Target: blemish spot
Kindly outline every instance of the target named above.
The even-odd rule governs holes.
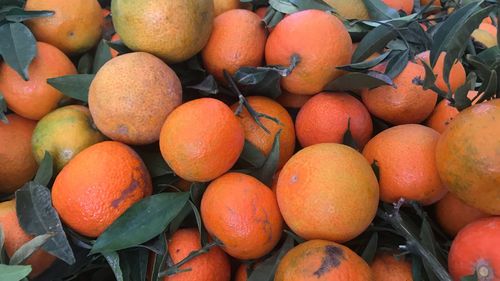
[[[112,207],[117,208],[121,202],[125,200],[128,196],[138,188],[139,184],[137,180],[133,179],[131,184],[124,190],[122,192],[119,198],[116,199],[112,201]]]
[[[62,150],[62,155],[63,157],[61,158],[66,159],[71,159],[73,155],[73,151],[69,149],[66,149]]]
[[[123,135],[127,135],[128,133],[128,127],[126,125],[122,124],[118,126],[117,133]]]
[[[71,31],[68,33],[69,37],[72,37],[76,34],[72,31]]]
[[[332,268],[336,268],[337,267],[341,264],[341,260],[344,259],[344,254],[342,249],[338,247],[329,245],[325,247],[325,255],[322,260],[320,267],[314,273],[315,276],[320,277],[331,270]]]
[[[180,251],[180,249],[176,249],[176,253],[179,253]]]
[[[294,183],[296,183],[298,181],[298,177],[295,175],[294,174],[291,178],[291,182]]]

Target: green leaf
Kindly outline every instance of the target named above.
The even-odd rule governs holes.
[[[133,51],[126,46],[121,40],[117,40],[119,41],[105,41],[108,46],[113,49],[117,51],[120,55],[123,54],[133,52]]]
[[[209,95],[213,95],[217,94],[219,90],[218,87],[217,83],[213,75],[208,75],[199,83],[195,85],[188,86],[185,88],[194,89],[207,96]]]
[[[410,52],[408,48],[404,51],[400,51],[396,52],[395,53],[394,57],[390,60],[389,60],[387,65],[386,67],[385,74],[389,77],[393,79],[399,75],[406,67],[409,61],[409,56]]]
[[[46,243],[54,235],[50,234],[44,234],[35,237],[31,240],[23,245],[14,253],[10,259],[9,264],[12,265],[18,265],[20,264],[27,259],[36,251]]]
[[[397,37],[397,34],[394,29],[388,26],[384,25],[380,25],[368,33],[360,42],[358,46],[354,52],[352,56],[352,62],[357,63],[362,62],[372,55],[373,53],[382,51],[389,42]],[[395,23],[398,27],[404,23],[399,21]]]
[[[479,103],[489,99],[493,97],[498,94],[498,80],[497,82],[498,77],[497,72],[493,70],[490,77],[488,81],[486,81],[483,83],[485,86],[484,93],[481,97],[477,102]],[[483,89],[480,89],[480,93],[481,91]]]
[[[312,9],[326,11],[334,11],[334,9],[322,0],[288,0],[288,1],[296,6],[300,11]]]
[[[0,224],[0,264],[5,264],[6,262],[4,258],[5,257],[4,254],[5,254],[4,249],[5,236],[4,233],[2,226]]]
[[[467,96],[469,91],[474,88],[474,87],[476,83],[476,76],[474,72],[472,72],[467,76],[467,80],[466,83],[458,88],[455,93],[454,98],[452,105],[453,106],[455,107],[460,111],[470,106],[471,106],[472,102]]]
[[[190,205],[195,216],[196,221],[198,230],[200,237],[200,242],[203,247],[207,245],[209,243],[209,239],[208,234],[203,224],[200,212],[199,212],[198,208],[193,202],[189,201],[189,205]]]
[[[6,113],[8,109],[7,106],[6,102],[2,93],[0,91],[0,121],[1,121],[5,124],[9,124],[9,122],[7,118],[5,113]]]
[[[424,218],[422,222],[420,233],[420,237],[423,248],[424,247],[429,250],[430,253],[435,257],[437,257],[436,244],[436,243],[432,229],[429,223],[425,217]],[[429,264],[429,261],[423,260],[423,265],[429,279],[430,280],[438,280],[434,273],[432,268]]]
[[[114,274],[117,281],[124,281],[123,274],[120,265],[120,259],[118,253],[114,252],[110,252],[106,253],[102,253],[108,263]]]
[[[165,267],[166,266],[167,254],[158,254],[154,253],[152,261],[151,264],[153,265],[151,273],[151,281],[153,281],[164,280],[159,278],[159,274]],[[161,237],[164,238],[159,240],[162,244],[163,249],[167,249],[167,247],[166,240],[162,232]]]
[[[362,71],[370,69],[379,64],[387,58],[391,53],[391,51],[387,51],[389,52],[385,52],[373,59],[368,61],[358,62],[360,63],[354,63],[347,65],[337,67],[337,69],[339,69],[351,72]]]
[[[196,206],[200,206],[201,200],[204,193],[207,187],[207,184],[202,182],[193,182],[190,187],[190,197],[192,201]]]
[[[265,15],[263,19],[263,23],[264,22],[266,27],[269,28],[275,27],[285,16],[286,14],[283,13],[275,10],[275,9],[270,6],[269,6]]]
[[[375,257],[377,251],[378,243],[378,233],[376,232],[374,232],[371,237],[368,243],[363,251],[362,255],[361,255],[364,260],[369,264],[371,264],[371,263]]]
[[[423,266],[421,257],[417,255],[412,255],[412,273],[413,281],[422,281]]]
[[[22,280],[28,276],[31,273],[32,269],[31,265],[10,265],[0,264],[0,276],[2,277],[2,281],[18,281]]]
[[[272,149],[263,165],[259,168],[253,171],[251,175],[259,180],[268,186],[271,186],[274,174],[276,173],[278,167],[280,151],[280,143],[279,143],[281,132],[281,128],[276,134],[274,138]]]
[[[421,59],[420,60],[420,61],[424,67],[425,71],[425,77],[422,86],[424,90],[426,90],[432,88],[435,84],[436,78],[437,78],[434,72],[432,67],[425,61]]]
[[[479,281],[477,274],[477,272],[475,272],[471,275],[465,276],[460,278],[460,281]]]
[[[89,52],[86,53],[79,58],[77,69],[79,74],[91,74],[92,70],[92,66],[93,58],[92,54]]]
[[[374,160],[371,165],[372,169],[373,170],[376,177],[379,182],[380,180],[380,168],[378,164],[378,161],[376,160]]]
[[[133,249],[119,253],[120,259],[120,266],[122,270],[124,281],[142,281],[146,280],[146,276],[148,265],[148,258],[149,254],[147,250],[143,248],[137,248]]]
[[[264,94],[270,98],[274,99],[281,95],[281,90],[280,83],[282,77],[276,69],[269,67],[241,67],[234,75],[234,80],[240,85],[244,86],[245,91],[251,94]]]
[[[99,253],[111,252],[136,246],[149,240],[163,232],[171,221],[177,216],[189,199],[189,193],[182,193],[177,192],[173,193],[162,193],[147,197],[138,202],[133,205],[99,236],[92,248],[91,253]]]
[[[475,71],[474,71],[482,81],[487,81],[491,75],[492,67],[493,62],[492,64],[491,61],[489,64],[481,59],[481,57],[477,56],[467,55],[466,58],[467,61],[472,67]]]
[[[289,14],[294,13],[299,11],[299,8],[293,4],[289,1],[285,0],[269,0],[269,5],[275,10],[285,14]]]
[[[18,23],[23,21],[35,18],[44,17],[48,17],[54,15],[54,11],[26,11],[21,8],[14,8],[10,10],[9,10],[5,18],[7,21],[14,22]]]
[[[47,79],[47,83],[60,91],[67,96],[84,102],[88,102],[88,93],[91,83],[95,76],[94,74],[78,74],[76,75],[69,75],[53,78]]]
[[[24,25],[20,23],[10,23],[6,24],[0,25],[0,43],[0,54],[6,63],[16,71],[25,81],[29,80],[28,68],[32,61],[35,57],[37,52],[36,41],[30,30]]]
[[[388,86],[393,86],[393,81],[386,75],[382,73],[374,71],[370,71],[366,73],[354,72],[343,75],[329,83],[324,90],[336,92],[341,91],[350,91],[358,89],[371,89],[376,87],[390,85]]]
[[[145,164],[152,178],[167,175],[173,174],[172,170],[165,161],[162,156],[160,152],[156,151],[149,151],[145,149],[139,148],[135,150],[139,155]]]
[[[185,204],[184,206],[177,216],[170,222],[169,227],[168,233],[172,234],[176,232],[181,226],[184,221],[192,212],[193,211],[190,205],[189,204]]]
[[[33,181],[43,186],[48,186],[53,174],[53,159],[51,155],[48,151],[45,151],[44,157],[38,168],[37,172]]]
[[[274,275],[279,263],[285,254],[294,247],[294,241],[292,237],[288,236],[283,243],[280,249],[271,256],[260,263],[258,263],[248,278],[248,281],[270,281],[274,280]]]
[[[254,145],[247,140],[245,140],[244,147],[240,157],[242,160],[256,168],[261,167],[264,163],[266,159],[266,156]]]
[[[11,6],[24,7],[26,1],[24,0],[0,0],[0,7]]]
[[[496,46],[495,46],[485,50],[480,53],[479,53],[477,57],[483,61],[488,65],[492,65],[496,63],[496,64],[500,63],[500,47]]]
[[[363,0],[364,3],[367,9],[371,19],[376,20],[386,20],[390,19],[399,18],[399,13],[395,10],[389,7],[383,2],[380,0]]]
[[[354,149],[357,150],[359,150],[358,144],[356,142],[353,136],[352,135],[350,127],[351,118],[349,116],[348,121],[348,123],[346,131],[344,134],[343,139],[343,144],[349,146]]]
[[[96,51],[94,58],[93,64],[92,73],[96,74],[101,67],[108,61],[112,59],[111,53],[109,47],[106,43],[104,39],[101,39],[101,40],[98,45]]]

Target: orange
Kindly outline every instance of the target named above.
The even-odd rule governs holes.
[[[235,274],[234,280],[232,281],[247,281],[249,276],[248,275],[248,264],[242,263],[238,268]]]
[[[27,21],[27,24],[37,39],[55,46],[67,54],[78,54],[83,53],[95,46],[101,37],[102,27],[104,20],[99,2],[96,0],[75,0],[71,1],[63,0],[28,0],[24,9],[29,11],[44,10],[54,11],[54,16],[38,18]]]
[[[446,128],[459,113],[459,111],[454,107],[450,105],[450,100],[444,99],[439,102],[432,113],[429,117],[425,122],[425,125],[432,128],[442,134]],[[469,91],[467,96],[471,101],[477,95],[477,91]]]
[[[403,11],[407,14],[410,15],[413,9],[413,0],[382,0],[386,5],[398,11],[402,10]]]
[[[32,142],[32,148],[35,159],[39,164],[43,159],[47,150],[53,158],[56,172],[58,172],[76,155],[84,149],[96,143],[104,140],[104,136],[98,131],[94,124],[88,108],[80,105],[71,105],[54,110],[39,121],[33,133]]]
[[[238,0],[213,0],[214,8],[214,16],[216,17],[230,10],[237,9],[240,7],[240,1]]]
[[[486,48],[490,48],[498,45],[496,34],[494,35],[492,34],[491,29],[488,28],[483,25],[483,28],[479,28],[473,31],[474,32],[470,35],[474,40],[475,41],[479,43]]]
[[[484,22],[479,25],[479,29],[486,31],[494,37],[496,38],[497,36],[497,27],[490,23],[486,23]]]
[[[31,139],[36,122],[26,119],[14,114],[8,114],[7,118],[10,124],[6,124],[0,121],[0,163],[5,163],[0,170],[0,193],[10,193],[14,192],[23,185],[34,177],[37,169],[37,164],[32,154],[31,145]]]
[[[255,10],[255,12],[261,19],[265,19],[264,18],[267,12],[268,8],[269,7],[263,6],[265,7],[261,7]]]
[[[240,68],[244,66],[258,66],[262,65],[266,40],[266,33],[263,25],[258,15],[251,11],[240,9],[235,9],[223,13],[215,18],[212,32],[208,42],[202,51],[202,57],[206,70],[216,78],[220,82],[226,82],[223,74],[223,70],[227,71],[232,75]]]
[[[452,243],[448,258],[448,264],[450,273],[454,280],[459,280],[463,277],[471,275],[476,272],[479,280],[496,281],[499,279],[500,265],[500,251],[498,251],[498,245],[500,245],[500,217],[493,217],[479,220],[468,225],[460,231]]]
[[[435,214],[436,220],[444,231],[450,236],[454,236],[464,227],[468,224],[481,218],[487,217],[488,215],[474,208],[467,205],[450,193],[446,193],[448,194],[442,199],[435,204]]]
[[[150,53],[169,63],[174,63],[187,60],[199,52],[207,43],[213,26],[214,12],[213,0],[193,0],[189,1],[181,0],[158,1],[154,0],[138,0],[134,1],[122,0],[113,0],[111,5],[114,27],[127,47],[135,51],[141,51]]]
[[[274,280],[275,281],[321,281],[338,280],[361,281],[368,281],[373,280],[373,275],[369,267],[364,260],[351,250],[345,246],[332,242],[324,240],[311,240],[298,245],[288,252],[279,263]]]
[[[420,0],[420,4],[422,8],[423,7],[430,3],[432,1],[430,0]],[[435,0],[432,5],[435,6],[439,6],[439,7],[443,6],[441,4],[441,0]]]
[[[121,40],[121,39],[118,33],[115,33],[111,38],[110,42],[115,42]],[[112,48],[110,48],[110,52],[113,59],[115,57],[119,55],[118,51]]]
[[[352,1],[344,0],[325,0],[326,3],[335,9],[335,12],[343,18],[348,19],[369,20],[370,18],[369,13],[365,5],[363,0],[350,0]]]
[[[204,223],[209,234],[223,243],[222,249],[235,258],[247,260],[260,258],[270,252],[280,240],[283,224],[274,193],[265,185],[253,177],[239,173],[228,173],[216,179],[209,185],[202,198],[200,211]]]
[[[451,90],[453,93],[461,86],[466,82],[466,73],[464,68],[460,61],[458,61],[451,67],[449,79]],[[435,83],[438,88],[445,92],[448,92],[448,88],[445,82],[443,76],[444,62],[446,54],[443,51],[440,55],[433,69],[436,76],[436,80]],[[416,63],[422,64],[421,60],[425,61],[430,66],[430,51],[426,51],[421,53],[416,56]]]
[[[437,168],[442,181],[449,191],[468,205],[489,214],[500,215],[500,166],[500,130],[498,130],[498,120],[500,120],[500,99],[495,99],[490,101],[474,105],[460,112],[440,137],[436,150],[436,156]]]
[[[346,29],[341,21],[330,13],[318,10],[306,10],[291,14],[278,23],[269,37],[266,45],[265,56],[267,64],[289,66],[292,55],[299,55],[300,61],[290,75],[282,79],[282,84],[283,89],[293,94],[312,95],[322,91],[328,83],[341,75],[342,71],[336,69],[337,66],[349,64],[351,60],[352,41]]]
[[[89,107],[93,118],[98,129],[109,138],[129,144],[140,145],[152,143],[158,141],[163,123],[172,110],[182,103],[182,89],[180,81],[173,70],[159,59],[150,54],[142,52],[123,54],[109,61],[101,67],[91,84],[89,91]]]
[[[300,108],[313,96],[305,95],[301,95],[291,94],[284,91],[282,93],[276,100],[279,103],[284,107],[289,108]]]
[[[436,202],[446,195],[446,191],[440,179],[435,161],[435,155],[436,147],[439,137],[439,133],[430,128],[421,125],[413,124],[408,124],[390,128],[378,134],[368,142],[363,151],[363,154],[370,163],[376,161],[379,168],[380,196],[382,201],[389,203],[397,202],[401,197],[410,200],[414,200],[426,205]]]
[[[54,46],[41,42],[37,42],[37,54],[28,69],[29,76],[29,80],[25,81],[18,73],[5,63],[0,63],[0,92],[2,92],[9,108],[21,116],[29,119],[38,120],[51,111],[56,108],[58,103],[63,97],[62,93],[45,82],[49,78],[53,78],[77,73],[76,69],[68,57]]]
[[[305,239],[326,239],[338,242],[345,242],[357,236],[366,229],[375,216],[379,199],[379,193],[377,179],[369,164],[358,151],[341,144],[325,143],[310,146],[299,151],[288,161],[279,174],[276,192],[278,203],[285,222],[296,234]]]
[[[368,141],[371,137],[373,129],[371,117],[364,105],[357,99],[346,93],[328,93],[324,92],[314,96],[302,107],[297,116],[296,121],[296,129],[299,142],[304,147],[320,143],[342,143],[349,124],[350,131],[357,145],[362,148]]]
[[[168,276],[163,279],[165,281],[230,281],[231,269],[229,259],[227,256],[219,247],[216,246],[211,248],[208,252],[193,259],[180,267],[180,270],[186,269],[190,269],[189,271],[178,273],[174,275]],[[200,236],[198,230],[194,228],[177,230],[168,241],[168,252],[172,262],[175,264],[181,261],[193,252],[201,249]]]
[[[425,120],[432,112],[437,100],[437,94],[430,90],[423,90],[422,86],[413,83],[415,78],[419,78],[424,79],[425,75],[424,67],[415,63],[409,62],[405,69],[393,80],[396,87],[390,86],[382,86],[372,89],[364,89],[362,92],[362,99],[369,112],[379,118],[395,125],[415,123],[419,123]]]
[[[396,257],[391,253],[387,252],[383,252],[376,255],[376,256],[371,265],[371,268],[374,275],[374,281],[413,281],[412,269],[411,262],[405,259],[405,256]]]
[[[10,257],[22,246],[35,237],[27,234],[20,226],[16,212],[16,206],[15,199],[0,203],[0,225],[3,231],[4,237],[4,248],[8,256]],[[43,250],[40,249],[36,251],[27,259],[22,263],[24,264],[32,266],[32,270],[28,277],[34,278],[42,273],[52,265],[56,258]]]
[[[278,167],[282,167],[294,153],[295,147],[295,131],[292,119],[286,109],[270,98],[259,96],[252,96],[247,98],[249,105],[256,111],[269,116],[278,120],[280,124],[278,124],[274,121],[264,117],[259,118],[265,128],[271,132],[268,133],[258,125],[248,111],[245,109],[239,114],[240,120],[243,126],[245,133],[245,139],[254,145],[266,156],[271,152],[276,134],[281,128],[281,133],[279,139],[279,152],[280,154]],[[231,108],[234,112],[239,104],[237,103],[231,106]]]
[[[112,141],[106,141],[91,146],[76,155],[63,169],[56,178],[52,190],[52,200],[55,208],[64,223],[78,233],[90,237],[97,237],[133,204],[152,193],[151,179],[144,164],[137,154],[129,147],[121,143]]]
[[[178,176],[189,181],[207,182],[219,177],[230,169],[237,161],[243,149],[245,133],[241,123],[228,106],[218,100],[210,98],[201,98],[183,104],[173,111],[166,120],[161,131],[160,142],[160,147],[163,158]]]

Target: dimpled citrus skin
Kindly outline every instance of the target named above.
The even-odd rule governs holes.
[[[260,258],[271,251],[279,241],[282,233],[283,224],[275,196],[271,189],[253,177],[239,173],[228,173],[218,178],[209,185],[202,198],[201,205],[201,215],[207,230],[211,236],[220,240],[223,244],[222,249],[235,258],[247,260]]]
[[[300,61],[290,75],[282,79],[282,84],[283,89],[293,94],[312,95],[322,91],[329,82],[343,73],[334,67],[350,63],[351,57],[352,41],[346,29],[340,20],[333,15],[323,11],[315,10],[306,10],[289,15],[276,25],[267,41],[265,52],[266,63],[286,66],[290,65],[291,57],[296,54],[300,57]]]
[[[137,154],[127,145],[113,141],[106,141],[94,145],[82,151],[66,165],[56,178],[52,190],[53,205],[63,221],[71,228],[78,233],[90,237],[97,237],[122,214],[132,205],[152,193],[151,178],[144,164]]]
[[[462,63],[459,61],[452,65],[450,72],[449,80],[451,89],[453,93],[461,86],[466,82],[466,73]],[[437,87],[443,91],[448,92],[448,88],[443,75],[444,64],[446,53],[442,52],[439,56],[433,69],[436,76],[436,80],[435,83]],[[422,64],[421,60],[425,61],[430,66],[430,51],[426,51],[416,56],[417,60],[416,61],[417,63]]]
[[[368,162],[359,152],[345,145],[332,143],[326,143],[309,146],[296,153],[285,165],[279,175],[276,192],[279,207],[285,221],[290,228],[301,237],[308,239],[326,239],[338,242],[345,242],[357,236],[365,230],[372,221],[376,213],[379,199],[379,193],[377,179]]]
[[[201,98],[184,103],[172,112],[166,120],[161,131],[160,146],[162,156],[177,175],[186,180],[191,181],[207,182],[216,178],[228,171],[236,162],[243,149],[245,133],[241,124],[229,107],[220,101],[212,98]]]
[[[338,280],[361,281],[374,281],[373,275],[369,267],[364,260],[351,250],[345,246],[332,242],[324,240],[311,240],[298,245],[290,250],[283,258],[280,262],[277,269],[274,281],[323,281]]]
[[[374,277],[374,281],[413,281],[412,267],[411,262],[405,259],[405,256],[395,257],[393,253],[387,252],[382,253],[378,253],[375,257],[370,266],[372,270]]]
[[[58,102],[63,98],[63,94],[46,82],[47,78],[53,78],[77,73],[76,68],[65,54],[55,47],[46,43],[41,42],[37,42],[37,54],[28,68],[29,80],[25,81],[18,73],[4,62],[0,63],[0,89],[10,109],[23,117],[34,120],[38,120],[57,107]]]
[[[91,84],[89,91],[89,107],[96,126],[104,134],[112,139],[129,144],[138,145],[148,144],[158,141],[163,123],[172,110],[182,103],[182,90],[180,81],[174,71],[159,59],[149,53],[137,52],[122,55],[110,60],[99,70]]]

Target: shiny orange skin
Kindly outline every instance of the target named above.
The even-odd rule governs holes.
[[[453,93],[461,86],[465,83],[466,79],[466,73],[464,68],[461,62],[458,61],[451,67],[449,79],[451,90]],[[443,91],[448,92],[448,88],[444,80],[443,75],[444,64],[446,53],[442,52],[439,57],[433,69],[436,76],[437,77],[435,83],[437,87]],[[416,56],[416,63],[422,64],[421,60],[425,61],[430,66],[430,51],[426,51],[421,53]]]
[[[467,205],[451,193],[447,193],[445,197],[436,203],[434,207],[435,216],[436,220],[441,227],[444,231],[444,232],[453,237],[463,228],[468,224],[479,219],[491,216]]]
[[[245,139],[257,147],[261,152],[267,156],[271,152],[276,134],[281,129],[279,141],[280,154],[278,168],[281,168],[293,154],[295,149],[295,131],[293,121],[288,112],[280,104],[269,98],[261,96],[252,96],[247,98],[248,103],[256,112],[268,115],[269,116],[278,119],[281,124],[280,125],[275,122],[264,117],[258,119],[262,122],[262,124],[271,132],[268,133],[258,125],[248,111],[245,108],[239,115],[239,119],[242,124],[245,131]],[[231,108],[234,112],[239,104],[237,103],[231,106]]]
[[[5,163],[0,170],[0,193],[10,193],[14,192],[23,185],[34,177],[37,170],[37,164],[31,150],[31,140],[34,129],[36,125],[36,122],[21,117],[15,114],[7,114],[7,118],[10,124],[6,124],[0,121],[0,163]]]
[[[370,140],[364,148],[363,153],[369,163],[377,162],[379,168],[380,196],[382,201],[389,203],[397,202],[402,197],[409,200],[414,200],[426,205],[428,205],[436,202],[445,196],[446,190],[440,179],[435,162],[435,155],[436,147],[439,137],[439,133],[432,129],[419,124],[409,124],[405,125],[401,125],[390,128],[380,133]]]
[[[340,20],[332,14],[318,10],[306,10],[291,14],[278,23],[268,38],[265,51],[265,56],[267,64],[288,66],[294,53],[300,57],[300,61],[290,75],[283,78],[281,84],[283,89],[293,94],[312,95],[321,92],[328,83],[341,75],[342,71],[336,69],[337,66],[349,64],[351,59],[352,41],[346,29]]]
[[[458,281],[463,277],[471,275],[476,271],[478,275],[478,280],[485,281],[496,281],[500,279],[500,251],[497,249],[500,244],[500,217],[491,217],[482,219],[469,224],[459,232],[453,241],[448,257],[448,264],[450,273],[454,281]]]
[[[300,108],[313,96],[309,95],[301,95],[291,94],[284,91],[282,93],[276,100],[279,103],[284,107],[289,108]]]
[[[405,12],[405,13],[409,15],[412,12],[413,8],[413,0],[382,0],[386,5],[396,10],[397,11],[401,10]]]
[[[347,93],[328,93],[324,92],[314,96],[302,107],[297,116],[296,121],[296,129],[299,142],[304,147],[320,143],[342,143],[349,124],[349,128],[357,145],[362,148],[372,136],[373,128],[371,117],[368,111],[360,101]]]
[[[237,161],[243,149],[245,134],[243,127],[238,119],[228,106],[218,100],[210,98],[202,98],[184,103],[173,111],[166,120],[162,128],[160,138],[160,149],[163,157],[176,174],[185,180],[203,182],[211,181],[228,171]]]
[[[363,102],[371,114],[394,125],[417,123],[424,121],[432,112],[436,104],[437,98],[437,94],[431,90],[423,90],[422,86],[414,84],[413,80],[419,76],[422,80],[425,76],[425,71],[423,66],[409,62],[405,69],[393,80],[396,87],[388,86],[383,86],[372,89],[364,89],[362,92],[362,98]]]
[[[121,39],[118,33],[115,33],[111,38],[110,42],[115,42],[121,40]],[[116,50],[112,48],[110,48],[110,52],[112,57],[114,58],[114,57],[118,56],[119,52]]]
[[[4,62],[0,64],[0,89],[10,109],[23,117],[34,120],[38,120],[57,107],[58,102],[63,98],[62,93],[45,82],[49,78],[53,78],[77,73],[76,68],[65,54],[53,46],[42,42],[37,42],[37,54],[28,69],[29,76],[29,80],[25,81],[18,73]]]
[[[220,82],[226,83],[223,73],[223,69],[227,71],[232,75],[239,69],[244,66],[252,66],[256,67],[262,65],[266,40],[266,33],[260,18],[254,12],[242,9],[235,9],[226,12],[216,17],[210,38],[201,53],[206,70],[216,78]]]
[[[225,253],[218,247],[216,246],[211,248],[208,252],[193,259],[180,267],[181,270],[190,268],[190,271],[183,272],[173,275],[164,277],[163,281],[230,281],[231,269],[229,259]],[[190,253],[201,249],[200,237],[198,229],[193,228],[177,230],[168,241],[168,252],[174,264],[178,263],[189,255]]]
[[[410,261],[406,260],[404,256],[396,257],[391,253],[385,252],[376,255],[373,261],[370,266],[374,276],[374,281],[413,281],[412,268]]]
[[[127,145],[113,141],[106,141],[91,146],[78,154],[66,165],[56,178],[52,190],[53,205],[64,223],[78,233],[90,237],[97,237],[122,214],[135,203],[152,193],[152,185],[150,176],[144,164],[138,155]]]
[[[4,248],[8,256],[10,257],[22,246],[35,237],[27,234],[20,226],[16,212],[16,206],[15,199],[0,203],[0,225],[3,231],[4,237]],[[22,263],[24,264],[32,266],[32,270],[28,277],[34,278],[42,273],[52,265],[56,258],[43,250],[40,249],[36,251],[27,259]]]
[[[70,1],[64,0],[28,0],[24,9],[29,11],[44,10],[55,11],[54,16],[31,19],[26,22],[28,26],[39,41],[46,42],[55,46],[68,55],[84,53],[96,45],[101,36],[104,19],[100,5],[97,0],[74,0]]]
[[[500,215],[500,159],[499,155],[500,147],[500,131],[497,126],[500,119],[500,99],[495,99],[490,101],[474,105],[460,112],[440,137],[436,150],[436,162],[440,177],[449,191],[468,205],[489,214]]]
[[[379,200],[379,193],[377,179],[369,164],[360,153],[345,145],[332,143],[325,143],[309,146],[296,153],[285,165],[279,175],[276,192],[278,203],[285,222],[296,234],[305,239],[327,239],[331,241],[344,242],[352,239],[365,230],[372,221],[375,215]]]
[[[222,249],[233,257],[246,260],[259,258],[270,252],[280,240],[283,228],[283,222],[275,196],[271,189],[253,177],[240,173],[228,173],[216,179],[209,185],[202,198],[200,211],[204,223],[209,234],[223,242]]]
[[[340,244],[324,240],[311,240],[296,246],[287,253],[280,262],[277,269],[274,281],[323,281],[338,280],[361,281],[373,281],[374,278],[369,266],[365,261],[350,249]]]
[[[134,145],[140,145],[149,144],[159,140],[161,128],[170,112],[182,103],[182,87],[179,79],[173,70],[158,58],[148,53],[136,52],[119,56],[109,61],[100,68],[90,86],[88,100],[91,113],[97,128],[105,135],[114,140]]]

